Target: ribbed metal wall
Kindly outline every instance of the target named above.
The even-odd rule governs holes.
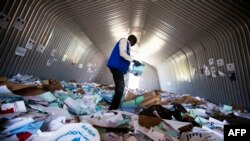
[[[9,77],[18,73],[25,74],[30,74],[44,78],[56,78],[62,80],[69,80],[74,79],[83,82],[90,82],[94,81],[97,74],[103,64],[104,57],[93,44],[79,27],[72,21],[68,20],[67,15],[61,15],[64,11],[63,7],[64,3],[63,2],[59,4],[55,1],[51,1],[11,0],[1,0],[0,7],[1,12],[9,16],[11,20],[6,29],[1,29],[0,42],[0,69],[1,67],[0,75],[8,76]],[[32,50],[27,50],[26,55],[23,57],[15,55],[16,46],[25,47],[29,39],[34,39],[35,44]],[[20,17],[26,21],[25,25],[22,31],[17,30],[13,26],[17,17]],[[46,48],[43,54],[36,51],[36,49],[39,44],[46,45]],[[46,66],[47,62],[50,59],[55,60],[51,66]],[[57,50],[54,56],[50,56],[53,49]],[[64,55],[68,56],[65,62],[61,61]],[[76,63],[72,64],[73,60],[77,58],[78,59]],[[83,69],[79,68],[79,64],[83,64]]]
[[[182,18],[186,23],[190,23],[199,28],[203,28],[199,36],[196,37],[195,40],[191,40],[178,52],[163,61],[163,66],[157,68],[160,80],[161,88],[172,92],[183,93],[187,93],[198,96],[204,97],[208,100],[212,101],[216,103],[221,103],[241,105],[250,109],[250,85],[249,68],[250,64],[249,47],[250,43],[249,32],[250,18],[249,5],[240,1],[197,1],[188,2],[184,1],[181,3],[177,3],[170,5],[173,7],[180,10],[177,14],[179,16],[187,16]],[[209,66],[209,70],[213,66],[218,70],[227,74],[223,77],[218,76],[216,77],[208,77],[204,74],[200,74],[200,70],[204,64]],[[229,78],[229,73],[226,68],[226,64],[233,63],[235,64],[236,81],[231,81]],[[216,17],[216,19],[209,28],[201,27],[197,25],[210,22]],[[216,59],[224,59],[224,66],[217,66]],[[214,65],[210,65],[208,61],[211,57],[215,60]],[[183,9],[187,9],[190,13],[182,13]],[[198,19],[193,20],[195,17]]]
[[[163,1],[159,0],[107,0],[103,1],[89,0],[56,0],[52,1],[48,0],[0,0],[0,11],[9,16],[11,20],[6,29],[0,29],[0,75],[5,75],[10,76],[19,72],[23,74],[32,74],[37,75],[43,78],[54,77],[62,79],[76,79],[80,81],[97,81],[101,80],[110,82],[113,77],[105,77],[111,74],[104,67],[116,41],[132,33],[136,33],[139,38],[138,47],[135,47],[139,58],[157,70],[161,89],[172,92],[187,93],[203,97],[213,102],[220,103],[235,104],[250,108],[250,69],[249,47],[250,41],[249,31],[250,19],[250,4],[243,0],[167,0]],[[222,77],[207,77],[199,72],[204,65],[211,67],[208,63],[209,58],[220,59],[224,59],[224,66],[220,66],[214,65],[217,70],[223,72],[228,76]],[[48,44],[43,54],[36,52],[34,48],[28,51],[25,57],[16,56],[14,53],[17,46],[24,47],[30,37],[36,41],[35,48],[39,44]],[[227,63],[234,63],[236,71],[236,81],[234,82],[229,79],[226,67]],[[12,27],[17,17],[23,18],[26,22],[23,30],[19,31]],[[59,60],[49,67],[45,66],[48,59],[53,59],[50,54],[53,49],[58,50],[54,58]],[[76,65],[71,64],[80,49],[84,50]],[[61,61],[65,53],[68,57],[65,63]],[[83,63],[83,69],[78,68],[79,63]],[[53,30],[53,33],[48,43],[48,38]],[[100,75],[101,70],[105,70],[102,75]],[[154,70],[151,75],[155,75]],[[97,73],[100,77],[96,77]]]

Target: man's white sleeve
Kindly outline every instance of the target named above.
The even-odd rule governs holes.
[[[120,56],[124,58],[126,60],[132,62],[133,60],[127,53],[127,41],[124,37],[124,39],[121,39],[119,43]]]

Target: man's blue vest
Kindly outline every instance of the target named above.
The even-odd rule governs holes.
[[[120,55],[120,51],[119,42],[121,41],[118,41],[115,46],[109,59],[108,64],[107,64],[109,68],[111,68],[116,69],[121,71],[125,74],[126,74],[129,68],[130,62],[126,60],[122,57]],[[129,44],[127,41],[127,53],[130,57],[130,53]]]

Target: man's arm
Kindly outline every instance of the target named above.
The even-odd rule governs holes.
[[[130,62],[134,61],[133,60],[127,53],[127,41],[124,37],[124,39],[121,39],[119,44],[120,56],[124,58],[126,60]]]

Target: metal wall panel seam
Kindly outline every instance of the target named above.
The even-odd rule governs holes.
[[[179,61],[176,61],[176,65],[178,66],[178,73],[180,81],[179,79],[179,85],[180,85],[179,89],[181,89],[181,93],[185,93],[187,89],[184,81],[182,80],[184,76],[184,72],[185,73],[183,69],[182,63],[182,59],[179,57],[183,55],[182,54],[181,55],[179,50],[175,55],[174,59]]]
[[[184,52],[186,58],[188,71],[189,71],[190,82],[189,83],[190,87],[191,87],[189,92],[192,96],[192,94],[197,94],[196,92],[192,92],[196,89],[193,87],[195,87],[193,83],[194,79],[192,77],[193,72],[193,68],[197,69],[197,67],[193,65],[191,65],[191,61],[194,61],[189,59],[191,57],[189,56],[194,56],[194,54],[192,50],[193,49],[190,49],[187,45],[186,47],[181,50]]]
[[[191,31],[195,31],[197,32],[195,28],[186,28],[181,30],[180,28],[183,27],[187,26],[189,24],[193,24],[187,20],[186,19],[185,17],[189,15],[185,15],[185,13],[182,13],[182,15],[176,13],[172,11],[166,11],[167,13],[171,13],[172,16],[173,14],[175,18],[174,18],[168,21],[172,21],[176,24],[174,24],[176,27],[174,27],[175,30],[179,32],[180,31],[186,31],[190,34],[186,35],[180,35],[184,37],[186,37],[181,39],[183,43],[184,41],[185,43],[185,39],[191,38],[189,37],[196,35],[191,33],[194,33]],[[159,13],[154,14],[154,18],[156,17],[160,17],[159,16],[164,14],[160,14],[163,13],[161,12],[167,9],[165,9],[158,12]],[[182,19],[182,22],[177,22],[179,21],[175,19]],[[175,10],[178,8],[174,6],[169,3],[169,5],[172,5],[170,6],[176,8]],[[167,24],[167,23],[161,20],[161,22]],[[160,8],[161,6],[164,7],[163,5],[159,5]],[[172,36],[177,36],[173,34],[172,34]],[[182,23],[185,21],[185,24]],[[179,28],[177,30],[176,26],[177,27]],[[181,16],[184,15],[186,16]],[[163,16],[162,17],[163,19]],[[179,26],[180,25],[182,26]]]
[[[38,32],[39,32],[37,36],[39,37],[40,41],[36,41],[40,44],[46,47],[43,53],[42,54],[35,51],[34,53],[34,57],[36,54],[36,56],[33,61],[30,67],[31,70],[32,68],[32,73],[38,73],[43,70],[47,70],[43,66],[44,59],[47,59],[48,55],[46,52],[49,50],[49,44],[46,45],[46,40],[51,32],[51,29],[47,25],[51,23],[48,19],[52,20],[50,16],[46,14],[49,12],[47,10],[45,13],[45,9],[42,9],[41,15],[39,15],[38,21],[40,24],[37,28]],[[44,16],[45,18],[40,18]],[[50,3],[46,4],[49,5],[49,4]],[[34,69],[35,68],[37,69]]]
[[[188,77],[189,77],[187,81],[186,80],[188,92],[190,94],[192,94],[191,91],[192,91],[192,87],[190,89],[190,86],[192,86],[191,80],[191,74],[190,67],[188,61],[188,57],[185,51],[181,50],[181,51],[185,57],[185,62],[182,64],[186,64],[185,68],[187,69],[184,71],[188,71],[185,73],[188,73]]]
[[[202,5],[196,8],[200,8],[204,5]],[[208,7],[203,7],[203,10],[207,8]],[[223,29],[225,27],[222,26],[221,28]],[[206,14],[209,14],[207,15],[211,14],[211,12]],[[216,31],[219,32],[219,30]],[[215,32],[214,34],[216,34]],[[213,35],[212,33],[211,35]],[[205,12],[206,12],[206,11],[205,10]],[[223,22],[223,21],[222,20],[222,22]]]
[[[62,65],[62,66],[64,65],[60,63],[61,61],[61,56],[63,56],[61,52],[65,49],[60,47],[62,47],[62,45],[65,45],[68,41],[69,43],[69,39],[64,37],[68,36],[66,35],[68,34],[59,35],[57,31],[54,26],[54,28],[53,35],[51,39],[51,41],[54,41],[50,43],[52,44],[48,44],[48,46],[52,48],[57,50],[56,55],[54,57],[50,55],[49,55],[48,59],[52,59],[54,58],[58,60],[51,65],[53,66],[57,64]],[[41,74],[47,74],[51,71],[53,70],[57,71],[58,73],[54,73],[52,74],[53,78],[59,79],[61,77],[57,76],[59,75],[57,70],[61,70],[57,68],[55,68],[57,67],[53,68],[51,66],[47,66],[44,64],[47,69],[43,71],[47,71],[45,73],[41,72]],[[58,40],[57,37],[60,37]],[[65,72],[65,70],[62,71]],[[50,50],[49,52],[51,52]]]
[[[12,7],[13,7],[12,4],[15,3],[14,0],[4,1],[2,0],[0,4],[0,11],[4,13],[8,16],[11,16],[9,12],[9,10],[10,12]],[[2,44],[2,42],[5,36],[4,36],[10,28],[9,28],[12,21],[11,18],[13,17],[10,17],[10,21],[9,25],[5,28],[7,29],[2,29],[2,31],[0,31],[1,35],[0,33],[0,44]],[[1,50],[1,45],[0,48],[0,59],[2,55]],[[6,8],[11,7],[8,9]],[[10,5],[12,6],[8,6],[9,5]]]
[[[12,52],[13,53],[15,48],[16,46],[15,44],[17,43],[13,42],[17,37],[20,33],[20,32],[16,30],[18,29],[13,29],[11,33],[11,35],[7,40],[5,45],[1,44],[4,48],[2,49],[4,49],[2,59],[0,61],[0,68],[2,68],[0,72],[1,75],[6,75],[6,71],[5,68],[8,64],[10,62],[6,61],[12,58],[10,57],[14,57],[13,56]],[[21,6],[25,4],[26,3],[20,3],[18,6],[17,11],[16,9],[15,13],[13,17],[13,20],[16,19],[17,16],[22,9],[20,9]],[[20,11],[18,11],[19,9]],[[14,46],[15,46],[14,48],[13,46]],[[7,46],[9,47],[6,47]]]
[[[177,70],[174,59],[175,58],[171,57],[170,58],[169,64],[170,63],[172,68],[174,68],[174,69],[173,73],[174,71],[175,81],[174,79],[175,90],[172,92],[177,92],[178,87],[179,87],[177,79]]]
[[[41,67],[41,63],[40,60],[42,55],[43,57],[43,54],[37,52],[36,49],[37,48],[39,44],[44,45],[46,45],[43,42],[44,38],[43,40],[44,37],[41,37],[40,31],[41,32],[44,30],[42,29],[41,29],[40,25],[43,24],[44,21],[42,17],[45,15],[43,14],[47,11],[42,7],[45,7],[50,4],[45,2],[43,3],[38,3],[38,7],[37,11],[34,16],[35,16],[33,20],[31,21],[37,21],[34,23],[32,22],[31,27],[29,27],[33,29],[31,33],[30,34],[36,42],[35,46],[33,47],[36,48],[32,50],[31,55],[29,58],[31,61],[27,62],[25,62],[26,70],[24,71],[33,70],[30,72],[32,72],[44,69]],[[46,49],[45,50],[46,52]]]
[[[212,38],[217,42],[218,47],[220,47],[219,49],[224,51],[222,52],[221,52],[219,57],[221,58],[223,57],[225,62],[231,62],[228,60],[233,60],[231,59],[227,59],[230,57],[227,55],[231,54],[227,51],[229,51],[226,47],[225,45],[228,43],[224,41],[226,40],[222,40],[219,38],[223,38],[223,37],[227,35],[225,34],[223,34],[218,31],[217,32],[215,35],[218,35],[217,38],[215,37]],[[223,93],[221,94],[225,96],[222,97],[228,97],[228,93],[232,92],[233,91],[234,91],[232,87],[231,88],[228,82],[230,80],[225,81],[227,80],[223,81],[225,85],[224,84],[224,88],[227,90]],[[227,98],[227,99],[232,102],[232,98],[231,100],[232,97],[231,97]],[[223,70],[226,72],[226,69]],[[226,66],[225,64],[224,67]],[[233,99],[235,99],[234,97]]]
[[[65,20],[63,21],[67,21],[67,19],[70,19],[65,17],[64,18]],[[55,14],[59,17],[61,16],[59,14]],[[62,15],[65,15],[61,13],[63,12],[61,12],[59,13]],[[61,9],[64,10],[66,9]],[[69,17],[70,17],[70,16],[69,15]]]
[[[230,29],[232,29],[232,32],[231,33],[234,33],[234,31],[237,35],[237,30],[238,31],[238,35],[241,35],[238,30],[238,29],[236,28],[234,23],[231,22],[234,21],[237,23],[239,21],[232,19],[234,18],[231,18],[231,14],[230,16],[227,17],[230,18],[232,20],[228,20],[228,24],[232,27],[227,28]],[[242,84],[240,85],[238,85],[242,88],[240,90],[246,91],[244,92],[240,93],[242,94],[246,94],[249,93],[245,90],[247,89],[246,82],[247,81],[240,81],[238,82],[243,83],[243,84],[245,86],[241,87],[242,86]],[[243,61],[238,61],[239,64],[238,69],[239,67],[241,71],[242,69],[244,73],[244,70],[242,67],[243,67],[242,62]],[[240,76],[239,79],[240,80],[244,80],[245,78],[243,75],[242,77],[243,73],[241,76],[241,72],[238,76]],[[241,56],[240,58],[239,56],[239,60],[242,60]],[[238,54],[240,54],[240,51],[241,50],[236,50],[239,51]],[[237,36],[236,37],[233,39],[237,39]],[[220,5],[218,5],[216,6],[220,7]],[[220,11],[222,10],[218,11],[218,12],[222,12]],[[218,7],[217,9],[219,10]],[[246,102],[245,100],[244,103]],[[235,34],[231,34],[233,35]],[[236,49],[238,49],[237,47]],[[244,75],[246,75],[245,73]]]
[[[48,69],[44,69],[44,72],[41,74],[50,74],[49,77],[52,77],[57,79],[59,78],[54,76],[56,76],[55,71],[57,71],[59,73],[56,68],[54,68],[57,63],[58,65],[59,59],[59,57],[58,53],[62,50],[65,49],[60,47],[64,44],[65,44],[67,34],[60,35],[56,34],[59,32],[56,33],[56,30],[54,30],[53,33],[53,35],[50,42],[47,47],[48,47],[47,52],[48,50],[48,55],[45,59],[45,61],[43,65],[43,66]],[[53,66],[47,66],[46,64],[49,59],[58,59],[58,61],[55,62],[51,65]],[[51,53],[53,49],[56,49],[57,51],[55,56],[53,57],[52,58]]]
[[[200,50],[204,50],[199,46],[198,47],[196,43],[193,43],[188,46],[193,50],[193,51],[195,55],[195,62],[198,73],[199,71],[200,73],[200,69],[203,68],[203,64],[201,63],[199,57],[200,59],[200,55],[198,54]],[[204,90],[202,83],[202,81],[201,74],[198,75],[198,74],[193,77],[195,77],[195,81],[191,82],[194,83],[195,86],[198,87],[198,88],[194,94],[204,97],[205,99],[204,95],[205,97],[205,94],[200,92],[200,89],[203,89]],[[205,83],[204,81],[203,83]]]
[[[167,90],[167,86],[168,82],[172,82],[172,78],[171,80],[170,75],[171,77],[170,73],[171,73],[169,67],[168,69],[168,65],[166,61],[164,61],[163,64],[156,68],[158,76],[159,82],[159,83],[161,90],[168,91],[170,90]],[[167,70],[169,70],[168,73],[167,71],[168,75],[163,75],[165,76],[160,77],[162,73],[166,71]]]
[[[213,100],[217,103],[222,102],[223,100],[222,96],[220,96],[224,94],[221,92],[221,88],[222,88],[219,83],[218,80],[218,78],[213,78],[213,76],[208,77],[210,78],[206,78],[208,79],[210,84],[212,84],[210,88],[209,86],[209,89],[212,90],[213,96]],[[216,58],[218,58],[216,54],[218,53],[218,50],[215,48],[213,46],[209,41],[205,41],[209,39],[205,38],[202,40],[200,40],[200,43],[203,44],[204,47],[210,47],[210,49],[208,49],[207,50],[207,55],[208,55],[213,58],[214,62],[214,65],[207,65],[211,68],[209,68],[212,74],[211,66],[212,68],[212,66],[216,68]],[[214,49],[212,50],[211,50],[212,47]],[[220,99],[220,101],[217,100]],[[209,59],[208,57],[207,60]],[[217,75],[216,73],[215,75]]]
[[[166,89],[170,92],[172,92],[176,91],[175,88],[176,90],[178,86],[177,83],[176,79],[177,81],[175,69],[173,64],[172,64],[170,59],[168,59],[166,63],[167,63],[167,68],[170,72],[171,75],[169,76],[171,76],[170,79],[171,77],[170,81],[171,79],[170,86],[168,86],[168,88],[171,87],[171,89],[170,90]],[[165,75],[160,75],[163,76]]]
[[[2,38],[0,46],[0,58],[5,58],[5,57],[7,53],[9,48],[4,47],[6,46],[6,45],[9,41],[10,36],[13,34],[14,30],[12,26],[9,26],[13,24],[16,13],[16,11],[12,12],[11,9],[13,9],[13,7],[18,7],[19,5],[19,3],[15,3],[17,2],[14,3],[9,6],[12,8],[9,8],[10,10],[5,12],[6,15],[11,17],[10,23],[9,24],[3,37]],[[4,6],[4,10],[7,9],[7,7],[10,1],[8,1]],[[0,66],[1,66],[3,62],[0,59]],[[1,72],[0,72],[1,75],[3,73]]]
[[[172,76],[173,77],[171,74],[172,74],[172,68],[171,70],[167,61],[165,61],[163,66],[159,67],[157,67],[158,73],[159,82],[161,87],[161,90],[168,91],[166,92],[172,91],[169,89],[168,82],[169,82],[170,86],[172,81],[172,85],[174,83],[173,80]],[[168,72],[168,75],[161,75],[164,74],[165,70],[167,74]]]
[[[109,12],[114,14],[114,12],[118,10],[121,11],[123,10],[123,8],[123,6],[125,10],[124,11],[124,12],[128,10],[129,8],[130,1],[129,3],[127,0],[126,4],[127,2],[126,6],[124,3],[122,6],[122,7],[116,7],[116,4],[110,4],[106,6],[101,6],[100,8],[96,8],[96,5],[94,5],[95,9],[94,7],[92,11],[91,7],[84,8],[85,9],[89,12],[87,13],[91,13],[93,13],[89,15],[89,14],[88,15],[90,16],[84,15],[86,13],[80,12],[82,11],[76,12],[72,13],[77,16],[79,15],[77,14],[83,14],[84,17],[87,18],[94,18],[93,15],[97,15],[97,13],[99,17],[102,17],[106,15],[104,14],[102,14],[103,9],[105,12],[105,9],[111,11]],[[73,10],[76,11],[78,10],[78,8],[78,7],[74,5],[74,6]],[[83,6],[79,4],[78,6],[81,6],[81,7],[79,7],[79,10],[82,10],[84,6],[82,7]],[[90,24],[96,24],[95,21],[91,20],[91,23],[88,24],[92,25]],[[121,5],[121,3],[117,3],[117,5]],[[114,17],[115,16],[110,16],[110,18]],[[103,18],[107,20],[109,18]],[[112,7],[112,9],[108,8],[111,7]],[[89,22],[87,21],[86,21],[87,23]],[[88,10],[89,9],[91,10]]]
[[[217,32],[218,32],[218,31],[217,30]]]
[[[64,72],[62,73],[58,73],[59,76],[57,76],[63,80],[66,80],[66,76],[63,74],[64,73],[66,73],[64,74],[68,74],[68,69],[72,68],[71,67],[71,62],[69,62],[69,58],[68,60],[67,58],[65,62],[62,62],[62,59],[64,55],[71,56],[68,52],[68,47],[69,49],[70,42],[72,39],[68,37],[70,36],[65,34],[61,35],[61,34],[59,35],[59,33],[60,32],[56,31],[56,35],[54,36],[62,36],[63,43],[62,41],[61,45],[57,45],[59,46],[63,49],[59,50],[59,54],[57,54],[61,56],[58,59],[58,63],[59,61],[60,67],[57,69],[62,70],[64,70],[62,71]]]
[[[5,71],[4,71],[3,75],[8,76],[9,76],[9,72],[16,68],[16,63],[20,60],[24,58],[17,56],[12,52],[11,52],[12,57],[9,58],[9,60],[5,60],[5,62],[3,64],[3,67]],[[20,38],[21,38],[23,34],[23,30],[20,34],[18,32],[19,38],[19,39],[15,37],[15,38],[14,42],[11,43],[17,42],[17,46],[13,46],[13,44],[10,46],[14,49],[18,46],[20,45]],[[26,17],[22,16],[24,12],[27,8],[28,7],[27,2],[24,5],[24,7],[21,12],[20,15],[20,17],[23,17],[23,19]],[[8,54],[9,56],[10,54],[10,53]],[[6,66],[4,66],[5,65],[6,63]]]
[[[34,45],[32,50],[31,51],[27,51],[29,52],[23,59],[22,63],[20,63],[21,67],[19,69],[20,71],[21,69],[24,74],[28,68],[29,71],[30,69],[28,67],[30,63],[34,60],[29,58],[33,56],[34,56],[34,49],[38,44],[37,40],[36,39],[32,34],[36,29],[34,23],[35,20],[36,22],[36,16],[35,11],[39,8],[38,5],[39,7],[39,2],[42,2],[40,1],[36,2],[38,3],[35,3],[33,8],[31,8],[33,11],[31,13],[29,20],[27,21],[25,29],[24,29],[26,32],[25,37],[26,35],[25,40],[29,41],[28,40],[28,38],[30,38],[34,40],[35,41],[36,41]],[[23,42],[23,48],[24,46],[25,42],[24,44]],[[28,61],[29,59],[31,60],[29,61]],[[17,69],[16,71],[18,71]]]
[[[173,68],[174,68],[176,73],[175,74],[176,78],[175,85],[178,86],[179,86],[179,83],[177,79],[178,78],[177,74],[178,76],[178,70],[174,56],[170,57],[171,59],[171,64]],[[180,93],[180,91],[178,87],[177,88],[174,92],[178,93],[179,95]]]
[[[164,66],[160,68],[157,68],[158,70],[159,77],[158,77],[160,81],[160,83],[161,89],[165,89],[165,91],[169,91],[167,92],[171,91],[168,85],[167,86],[167,82],[166,82],[164,86],[164,82],[167,80],[164,79],[167,79],[171,84],[172,82],[172,86],[174,84],[174,79],[172,78],[175,76],[171,75],[161,75],[164,74],[165,71],[169,71],[165,73],[169,73],[172,74],[172,70],[174,69],[170,69],[170,63],[169,61],[165,61],[164,64]],[[170,76],[169,78],[168,80],[168,76]],[[174,87],[176,85],[173,86]]]
[[[1,5],[3,9],[0,11],[2,12],[6,14],[6,15],[10,17],[9,25],[5,28],[7,29],[3,29],[2,33],[0,35],[0,45],[3,43],[4,39],[8,38],[7,37],[3,35],[7,34],[10,29],[12,29],[10,25],[13,25],[11,24],[15,21],[11,19],[13,18],[12,15],[16,13],[11,14],[13,13],[11,13],[11,9],[14,9],[12,8],[18,6],[18,3],[14,0],[13,1],[9,0],[10,1],[6,1],[6,3],[3,3],[5,4],[1,3],[2,4],[4,5]],[[2,53],[1,48],[2,50],[1,45],[0,48],[0,59],[2,55]]]
[[[18,46],[19,44],[21,47],[25,47],[26,43],[28,42],[27,38],[27,33],[29,32],[30,28],[29,29],[30,22],[28,22],[32,19],[31,16],[32,12],[28,12],[31,10],[33,10],[33,7],[37,4],[33,1],[29,4],[28,8],[29,7],[26,13],[30,13],[29,14],[25,14],[25,17],[24,18],[26,22],[26,26],[25,24],[23,31],[19,40]],[[15,63],[18,63],[13,65],[14,66],[15,66],[13,70],[12,71],[8,71],[8,75],[10,75],[14,74],[19,73],[23,74],[24,72],[22,68],[23,67],[26,65],[22,62],[26,62],[26,61],[28,57],[27,57],[30,53],[30,52],[28,49],[25,55],[26,57],[21,58],[23,59],[17,58],[16,57]],[[27,42],[24,42],[25,41]]]
[[[59,20],[59,22],[60,22],[60,21]]]
[[[246,99],[249,99],[250,99],[250,94],[249,96],[250,88],[248,86],[250,86],[250,81],[249,83],[250,77],[250,70],[248,69],[250,65],[250,56],[249,49],[247,44],[250,42],[249,31],[249,27],[250,23],[246,16],[245,15],[238,12],[239,8],[235,8],[232,6],[229,8],[234,8],[235,11],[233,12],[230,11],[230,15],[233,15],[235,18],[236,19],[237,17],[237,21],[241,21],[239,22],[243,23],[238,25],[243,27],[238,29],[241,31],[242,35],[246,35],[241,37],[242,41],[241,39],[242,46],[244,50],[245,51],[241,51],[244,53],[244,64],[246,64],[246,66],[244,70],[246,71],[244,77],[245,75],[247,85],[248,92],[246,96],[249,97]],[[247,105],[250,105],[250,104],[249,100],[247,100]],[[249,10],[247,13],[250,14]],[[248,6],[250,7],[249,4]],[[239,14],[234,14],[237,13]],[[233,2],[232,4],[234,4]],[[248,35],[248,39],[247,37]],[[242,8],[241,9],[242,11]]]
[[[203,68],[203,65],[207,63],[207,56],[206,56],[207,54],[205,49],[200,43],[196,42],[194,43],[193,43],[192,47],[195,52],[196,52],[197,56],[197,58],[200,58],[196,60],[199,65],[197,65],[201,68]],[[199,91],[199,94],[202,93],[202,96],[207,99],[208,99],[208,97],[207,93],[211,93],[208,88],[209,87],[208,82],[208,81],[206,78],[204,81],[204,77],[206,76],[200,75],[199,74],[199,78],[198,85],[200,86],[199,89],[204,91]]]
[[[214,57],[215,65],[213,66],[216,66],[216,59],[223,58],[225,58],[223,54],[223,52],[219,51],[223,48],[222,47],[221,45],[220,48],[216,48],[216,45],[210,45],[208,44],[212,44],[214,40],[215,41],[217,42],[217,39],[216,38],[212,36],[208,36],[208,37],[204,39],[204,42],[209,45],[207,45],[208,47],[211,46],[214,48],[212,49],[210,49],[212,57]],[[224,78],[222,78],[220,77],[213,81],[215,82],[212,82],[217,84],[215,85],[218,85],[216,93],[219,94],[218,97],[223,100],[222,101],[223,103],[226,96],[226,98],[229,102],[230,104],[232,101],[231,97],[228,97],[227,93],[229,93],[228,89],[226,90],[224,89],[229,87],[220,81]],[[217,69],[220,67],[216,67]]]
[[[190,71],[193,75],[193,78],[191,78],[192,89],[192,93],[195,93],[193,94],[198,95],[198,90],[199,90],[198,86],[193,83],[197,80],[197,76],[199,73],[199,68],[197,64],[197,56],[193,49],[191,47],[187,46],[187,48],[190,50],[187,50],[191,53],[190,54],[187,59],[189,64],[190,70]]]

